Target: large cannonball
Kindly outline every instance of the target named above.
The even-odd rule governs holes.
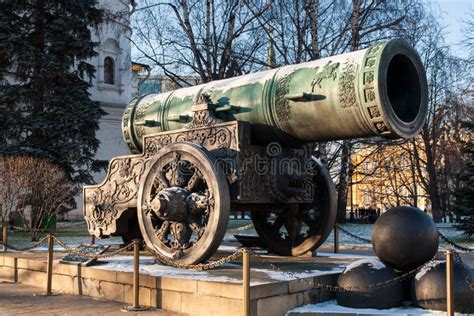
[[[417,273],[413,279],[411,285],[411,298],[413,303],[421,307],[429,309],[446,311],[446,264],[444,260],[435,260],[430,262]],[[466,275],[472,282],[474,279],[474,272],[466,265],[455,262],[453,267],[454,271],[453,280],[454,311],[462,313],[474,313],[474,290],[471,289],[466,281]],[[465,269],[463,273],[463,268]]]
[[[405,271],[413,269],[432,259],[437,252],[439,243],[438,231],[436,225],[430,217],[422,211],[416,208],[407,206],[399,206],[391,209],[379,217],[373,227],[372,238],[372,242],[373,248],[377,256],[384,262],[398,270]]]
[[[368,289],[369,285],[393,279],[397,276],[396,272],[390,267],[386,265],[378,259],[363,259],[354,262],[348,266],[340,275],[337,282],[338,285],[350,291],[346,292],[336,292],[336,299],[338,304],[343,306],[355,308],[368,308],[383,309],[397,307],[401,305],[403,300],[403,292],[401,283],[395,283],[383,288]]]

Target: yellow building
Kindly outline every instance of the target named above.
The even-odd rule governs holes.
[[[386,146],[388,145],[360,145],[356,147],[352,157],[353,173],[349,190],[348,209],[365,208],[371,208],[380,209],[382,213],[392,207],[398,205],[410,205],[415,206],[423,210],[430,209],[429,202],[427,198],[427,194],[420,184],[419,174],[417,170],[414,152],[412,147],[413,143],[407,142],[401,144]]]

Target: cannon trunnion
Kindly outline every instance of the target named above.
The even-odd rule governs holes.
[[[411,137],[422,127],[426,114],[426,84],[424,72],[416,52],[403,41],[395,40],[375,45],[365,50],[308,63],[216,82],[163,94],[146,96],[131,102],[124,113],[123,126],[124,137],[134,155],[112,158],[106,179],[98,185],[84,187],[84,215],[90,233],[98,237],[120,235],[126,240],[142,236],[148,246],[165,256],[189,264],[205,261],[215,252],[225,235],[230,211],[249,211],[257,233],[267,247],[281,255],[300,255],[317,248],[324,242],[334,226],[336,211],[335,189],[328,171],[312,154],[311,141],[378,135],[385,137]]]

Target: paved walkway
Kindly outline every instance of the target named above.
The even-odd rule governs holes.
[[[0,315],[16,315],[29,314],[37,316],[46,315],[92,315],[96,316],[115,315],[121,314],[126,315],[142,315],[177,316],[181,314],[155,309],[144,312],[134,313],[125,313],[120,311],[124,304],[112,301],[84,296],[63,294],[54,296],[43,296],[44,289],[33,287],[27,285],[11,283],[0,282]]]

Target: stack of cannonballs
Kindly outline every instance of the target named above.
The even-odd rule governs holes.
[[[439,242],[438,232],[434,222],[429,216],[417,208],[405,206],[393,208],[379,217],[373,228],[372,239],[372,245],[378,259],[365,259],[356,261],[346,267],[338,280],[338,285],[350,291],[336,293],[337,303],[343,306],[357,308],[366,308],[387,309],[401,306],[405,300],[411,299],[413,305],[425,308],[439,310],[446,310],[446,265],[445,260],[436,260],[430,261],[437,253]],[[455,311],[469,313],[474,312],[474,293],[465,280],[467,272],[474,281],[474,275],[468,266],[455,263],[454,268],[454,301]],[[394,282],[390,281],[404,273],[423,266],[411,279]],[[383,286],[371,287],[370,284],[386,282]]]

